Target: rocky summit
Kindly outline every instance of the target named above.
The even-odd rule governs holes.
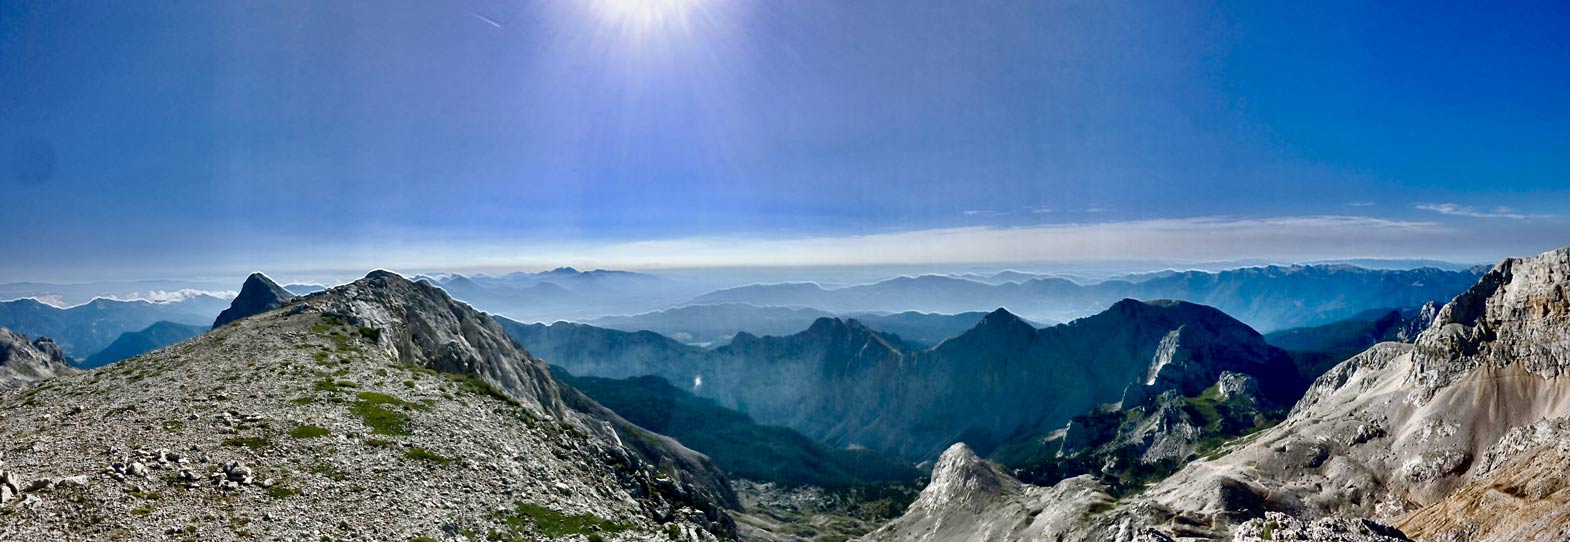
[[[253,273],[245,281],[240,292],[227,309],[221,312],[215,320],[212,327],[217,328],[234,321],[250,316],[263,313],[280,307],[296,296],[261,273]]]
[[[491,318],[453,300],[437,288],[378,271],[354,283],[286,302],[275,309],[233,321],[197,338],[90,372],[59,376],[30,387],[0,392],[0,540],[452,540],[714,540],[734,536],[735,495],[709,460],[668,438],[642,430],[553,379],[541,362],[515,346]]]

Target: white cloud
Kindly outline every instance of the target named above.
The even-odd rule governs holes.
[[[1376,205],[1376,203],[1372,201],[1354,201],[1348,203],[1348,206],[1355,207],[1368,207]]]
[[[220,290],[179,289],[171,291],[165,290],[151,290],[144,292],[134,291],[123,297],[110,295],[110,299],[114,299],[126,301],[146,301],[154,303],[171,303],[184,301],[191,298],[205,295],[225,299],[232,299],[238,295],[238,291]]]
[[[1437,203],[1435,204],[1418,204],[1414,207],[1418,209],[1435,212],[1447,215],[1475,218],[1492,218],[1522,220],[1532,218],[1547,218],[1543,215],[1532,215],[1519,213],[1507,207],[1497,207],[1490,211],[1479,211],[1470,206],[1466,206],[1453,203]]]
[[[1005,216],[1009,214],[1007,211],[991,210],[965,210],[961,213],[966,216],[997,217]]]
[[[31,299],[39,302],[48,305],[58,308],[67,308],[68,306],[65,302],[63,296],[56,294],[48,294],[44,295],[29,296],[20,299]]]

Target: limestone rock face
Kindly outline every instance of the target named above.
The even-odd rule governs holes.
[[[1364,519],[1324,518],[1312,521],[1304,521],[1286,514],[1270,512],[1264,518],[1252,520],[1240,526],[1233,538],[1233,542],[1264,542],[1268,541],[1289,542],[1405,542],[1410,540],[1399,529]]]
[[[1570,247],[1524,259],[1506,259],[1482,277],[1477,284],[1440,310],[1433,324],[1418,337],[1419,349],[1414,357],[1423,396],[1428,396],[1443,387],[1455,382],[1476,368],[1487,365],[1495,369],[1515,365],[1544,378],[1560,376],[1570,365],[1570,299],[1565,292],[1570,286]]]
[[[0,326],[0,387],[16,387],[66,374],[73,374],[80,371],[70,365],[58,346],[50,339],[43,337],[31,342],[24,336]]]
[[[1106,509],[1087,510],[1085,517],[1032,532],[1017,527],[1004,536],[986,525],[1040,525],[1050,508],[1015,505],[984,511],[988,523],[974,523],[976,540],[1129,540],[1137,533],[1156,533],[1174,539],[1389,541],[1395,540],[1552,542],[1570,539],[1570,383],[1562,373],[1570,363],[1570,248],[1528,258],[1507,260],[1484,275],[1478,284],[1437,311],[1433,322],[1411,345],[1394,342],[1379,343],[1319,376],[1281,424],[1222,446],[1215,458],[1190,462],[1175,474]],[[919,540],[926,529],[882,532],[882,540]],[[917,527],[933,515],[914,509],[895,524]],[[962,520],[949,518],[943,539],[961,540]],[[1025,487],[1024,496],[1067,491],[1072,479],[1047,489]]]
[[[219,314],[213,325],[215,329],[231,322],[279,308],[296,296],[285,289],[261,273],[254,273],[246,279],[238,296],[231,302],[230,306]]]
[[[1504,261],[1479,280],[1478,284],[1443,307],[1413,345],[1382,343],[1334,367],[1316,380],[1285,421],[1216,461],[1199,461],[1147,491],[1145,499],[1179,513],[1193,513],[1193,503],[1203,499],[1204,481],[1224,475],[1272,497],[1253,512],[1282,511],[1305,517],[1364,517],[1397,525],[1419,540],[1562,540],[1570,515],[1560,495],[1570,442],[1558,429],[1570,413],[1570,383],[1560,373],[1570,361],[1570,320],[1563,292],[1570,287],[1570,248],[1531,257]]]

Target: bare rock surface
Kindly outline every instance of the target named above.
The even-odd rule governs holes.
[[[1239,526],[1233,537],[1233,542],[1404,542],[1410,541],[1399,529],[1364,519],[1324,518],[1312,521],[1304,521],[1286,514],[1270,512],[1264,518],[1252,520]]]
[[[51,339],[41,337],[29,343],[27,337],[0,326],[0,388],[18,387],[57,376],[77,373],[77,369],[71,366],[57,345]]]
[[[1474,287],[1439,310],[1432,325],[1412,345],[1382,342],[1321,375],[1280,425],[1227,443],[1212,458],[1197,461],[1143,491],[1101,508],[1086,508],[1082,516],[1033,531],[1073,503],[1074,478],[1052,487],[1000,492],[999,503],[967,518],[916,508],[869,540],[1129,540],[1160,535],[1176,540],[1284,539],[1258,530],[1273,519],[1299,540],[1363,540],[1506,541],[1559,541],[1570,539],[1570,489],[1563,473],[1570,472],[1570,438],[1564,426],[1570,413],[1570,383],[1562,373],[1570,362],[1570,248],[1529,258],[1506,260],[1487,273]],[[1405,535],[1369,528],[1366,533],[1352,527],[1394,523]],[[1029,505],[1044,493],[1058,497],[1049,503]]]
[[[294,300],[277,310],[241,319],[195,339],[94,371],[54,378],[24,389],[0,391],[0,495],[0,540],[586,540],[714,540],[736,532],[727,510],[737,504],[729,487],[707,459],[662,436],[641,430],[551,379],[542,363],[515,347],[488,318],[430,288],[388,273],[376,273],[350,285]]]
[[[296,296],[261,273],[252,273],[244,282],[240,292],[227,309],[223,310],[214,321],[213,328],[217,328],[237,320],[273,310],[282,306]]]

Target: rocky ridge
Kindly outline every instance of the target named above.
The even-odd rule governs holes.
[[[29,343],[27,337],[0,326],[0,388],[17,387],[59,376],[79,372],[67,360],[57,345],[49,338],[41,337]]]
[[[1383,342],[1342,363],[1318,378],[1281,424],[1226,444],[1213,459],[1198,460],[1139,494],[1046,530],[989,537],[996,540],[1135,540],[1146,530],[1172,539],[1266,539],[1259,529],[1273,519],[1306,518],[1281,532],[1308,533],[1298,540],[1380,540],[1384,538],[1450,541],[1555,541],[1570,537],[1570,510],[1566,507],[1564,470],[1570,466],[1570,441],[1562,431],[1570,412],[1570,386],[1560,376],[1570,351],[1570,327],[1564,290],[1570,287],[1570,248],[1528,258],[1507,260],[1488,272],[1473,288],[1445,306],[1413,345]],[[966,540],[1002,521],[1031,526],[1062,512],[1063,502],[1012,508],[1005,520],[953,518],[944,524],[949,536],[883,535],[875,540]],[[1337,538],[1325,533],[1345,530],[1350,524],[1336,518],[1368,518],[1400,529],[1342,533],[1376,538]],[[932,512],[914,507],[895,524],[915,525],[931,520]],[[1046,490],[1080,486],[1084,482],[1071,479]]]
[[[26,389],[0,392],[0,439],[12,443],[1,458],[10,498],[0,508],[0,540],[190,539],[339,540],[395,540],[487,537],[496,540],[712,540],[735,533],[726,509],[736,507],[734,494],[707,459],[662,436],[641,430],[551,379],[543,364],[515,347],[490,318],[448,298],[440,290],[380,271],[349,285],[295,300],[277,310],[241,319],[195,339],[94,371],[58,377]]]

